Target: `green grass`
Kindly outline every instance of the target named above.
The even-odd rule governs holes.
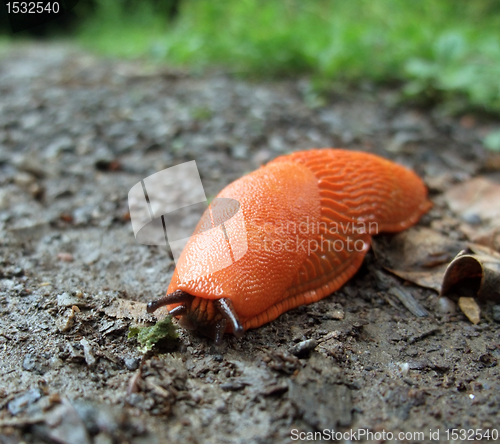
[[[8,50],[10,44],[10,40],[5,36],[0,36],[0,55],[6,51]]]
[[[117,0],[100,0],[97,12],[80,30],[79,39],[86,45],[103,53],[129,57],[147,57],[199,71],[216,66],[241,75],[273,77],[280,76],[312,75],[318,85],[328,85],[343,82],[371,81],[385,83],[403,80],[405,96],[419,100],[444,102],[451,112],[473,108],[500,113],[500,4],[494,0],[348,0],[181,0],[181,13],[173,25],[144,1],[138,2],[134,10],[125,14]]]

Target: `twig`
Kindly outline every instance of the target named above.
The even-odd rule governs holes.
[[[0,420],[0,427],[22,427],[28,425],[37,424],[35,423],[43,422],[46,420],[46,416],[41,415],[39,416],[34,416],[30,418],[16,418],[12,419]]]

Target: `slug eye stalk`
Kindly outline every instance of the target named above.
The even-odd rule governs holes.
[[[238,338],[242,337],[244,332],[244,328],[240,322],[235,310],[233,304],[231,300],[227,298],[222,298],[214,301],[214,306],[230,324],[233,330],[233,334]]]
[[[166,295],[156,300],[150,301],[147,305],[147,312],[152,313],[162,306],[174,304],[179,303],[184,303],[191,302],[194,298],[193,296],[180,290],[174,292]]]
[[[194,329],[199,330],[206,335],[213,338],[217,345],[221,343],[222,339],[228,325],[230,325],[233,333],[237,338],[241,338],[244,332],[244,329],[234,308],[232,301],[227,298],[223,298],[216,300],[208,300],[195,297],[181,290],[177,290],[147,304],[147,312],[152,313],[162,306],[176,304],[180,304],[168,311],[171,316],[181,316],[181,324],[190,329]],[[206,307],[200,311],[200,304],[204,303],[212,306],[212,311]]]

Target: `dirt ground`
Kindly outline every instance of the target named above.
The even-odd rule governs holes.
[[[307,432],[345,432],[339,442],[448,442],[457,428],[455,443],[469,441],[470,429],[491,429],[500,430],[499,306],[485,305],[481,323],[474,325],[461,313],[449,314],[439,305],[437,292],[410,284],[384,270],[371,251],[357,275],[340,290],[320,302],[292,310],[265,326],[245,333],[243,338],[226,337],[221,345],[179,329],[179,338],[143,354],[135,339],[127,339],[129,326],[154,319],[145,313],[143,303],[164,294],[175,267],[165,247],[138,245],[129,222],[127,196],[131,187],[149,174],[195,158],[208,196],[214,196],[223,186],[280,154],[312,147],[345,147],[377,153],[413,168],[427,182],[434,207],[418,224],[435,230],[459,245],[466,239],[443,193],[452,186],[491,169],[490,158],[482,147],[481,138],[495,122],[467,115],[456,119],[399,104],[399,91],[379,91],[369,87],[322,97],[315,94],[308,81],[248,82],[217,73],[202,77],[144,63],[100,59],[68,46],[25,45],[0,53],[0,443],[29,443],[279,443],[305,441],[313,436]],[[417,318],[397,301],[387,297],[392,288],[405,288],[430,314]],[[316,441],[328,441],[329,435],[323,433]]]

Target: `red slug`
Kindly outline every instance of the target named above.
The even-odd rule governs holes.
[[[246,329],[256,328],[275,319],[281,314],[295,307],[320,300],[338,289],[355,274],[370,246],[371,236],[380,232],[399,232],[415,224],[430,207],[425,186],[420,178],[411,170],[372,154],[338,149],[313,149],[279,157],[257,170],[231,183],[218,194],[217,198],[232,199],[240,204],[242,223],[232,225],[229,236],[224,230],[225,241],[215,242],[210,230],[206,231],[207,220],[215,228],[222,228],[208,208],[182,253],[166,295],[148,304],[148,313],[165,305],[173,316],[181,317],[181,325],[197,329],[219,342],[226,331],[240,337]],[[227,249],[231,247],[231,238],[245,245],[245,251],[239,258],[231,251],[231,262],[227,264]]]

